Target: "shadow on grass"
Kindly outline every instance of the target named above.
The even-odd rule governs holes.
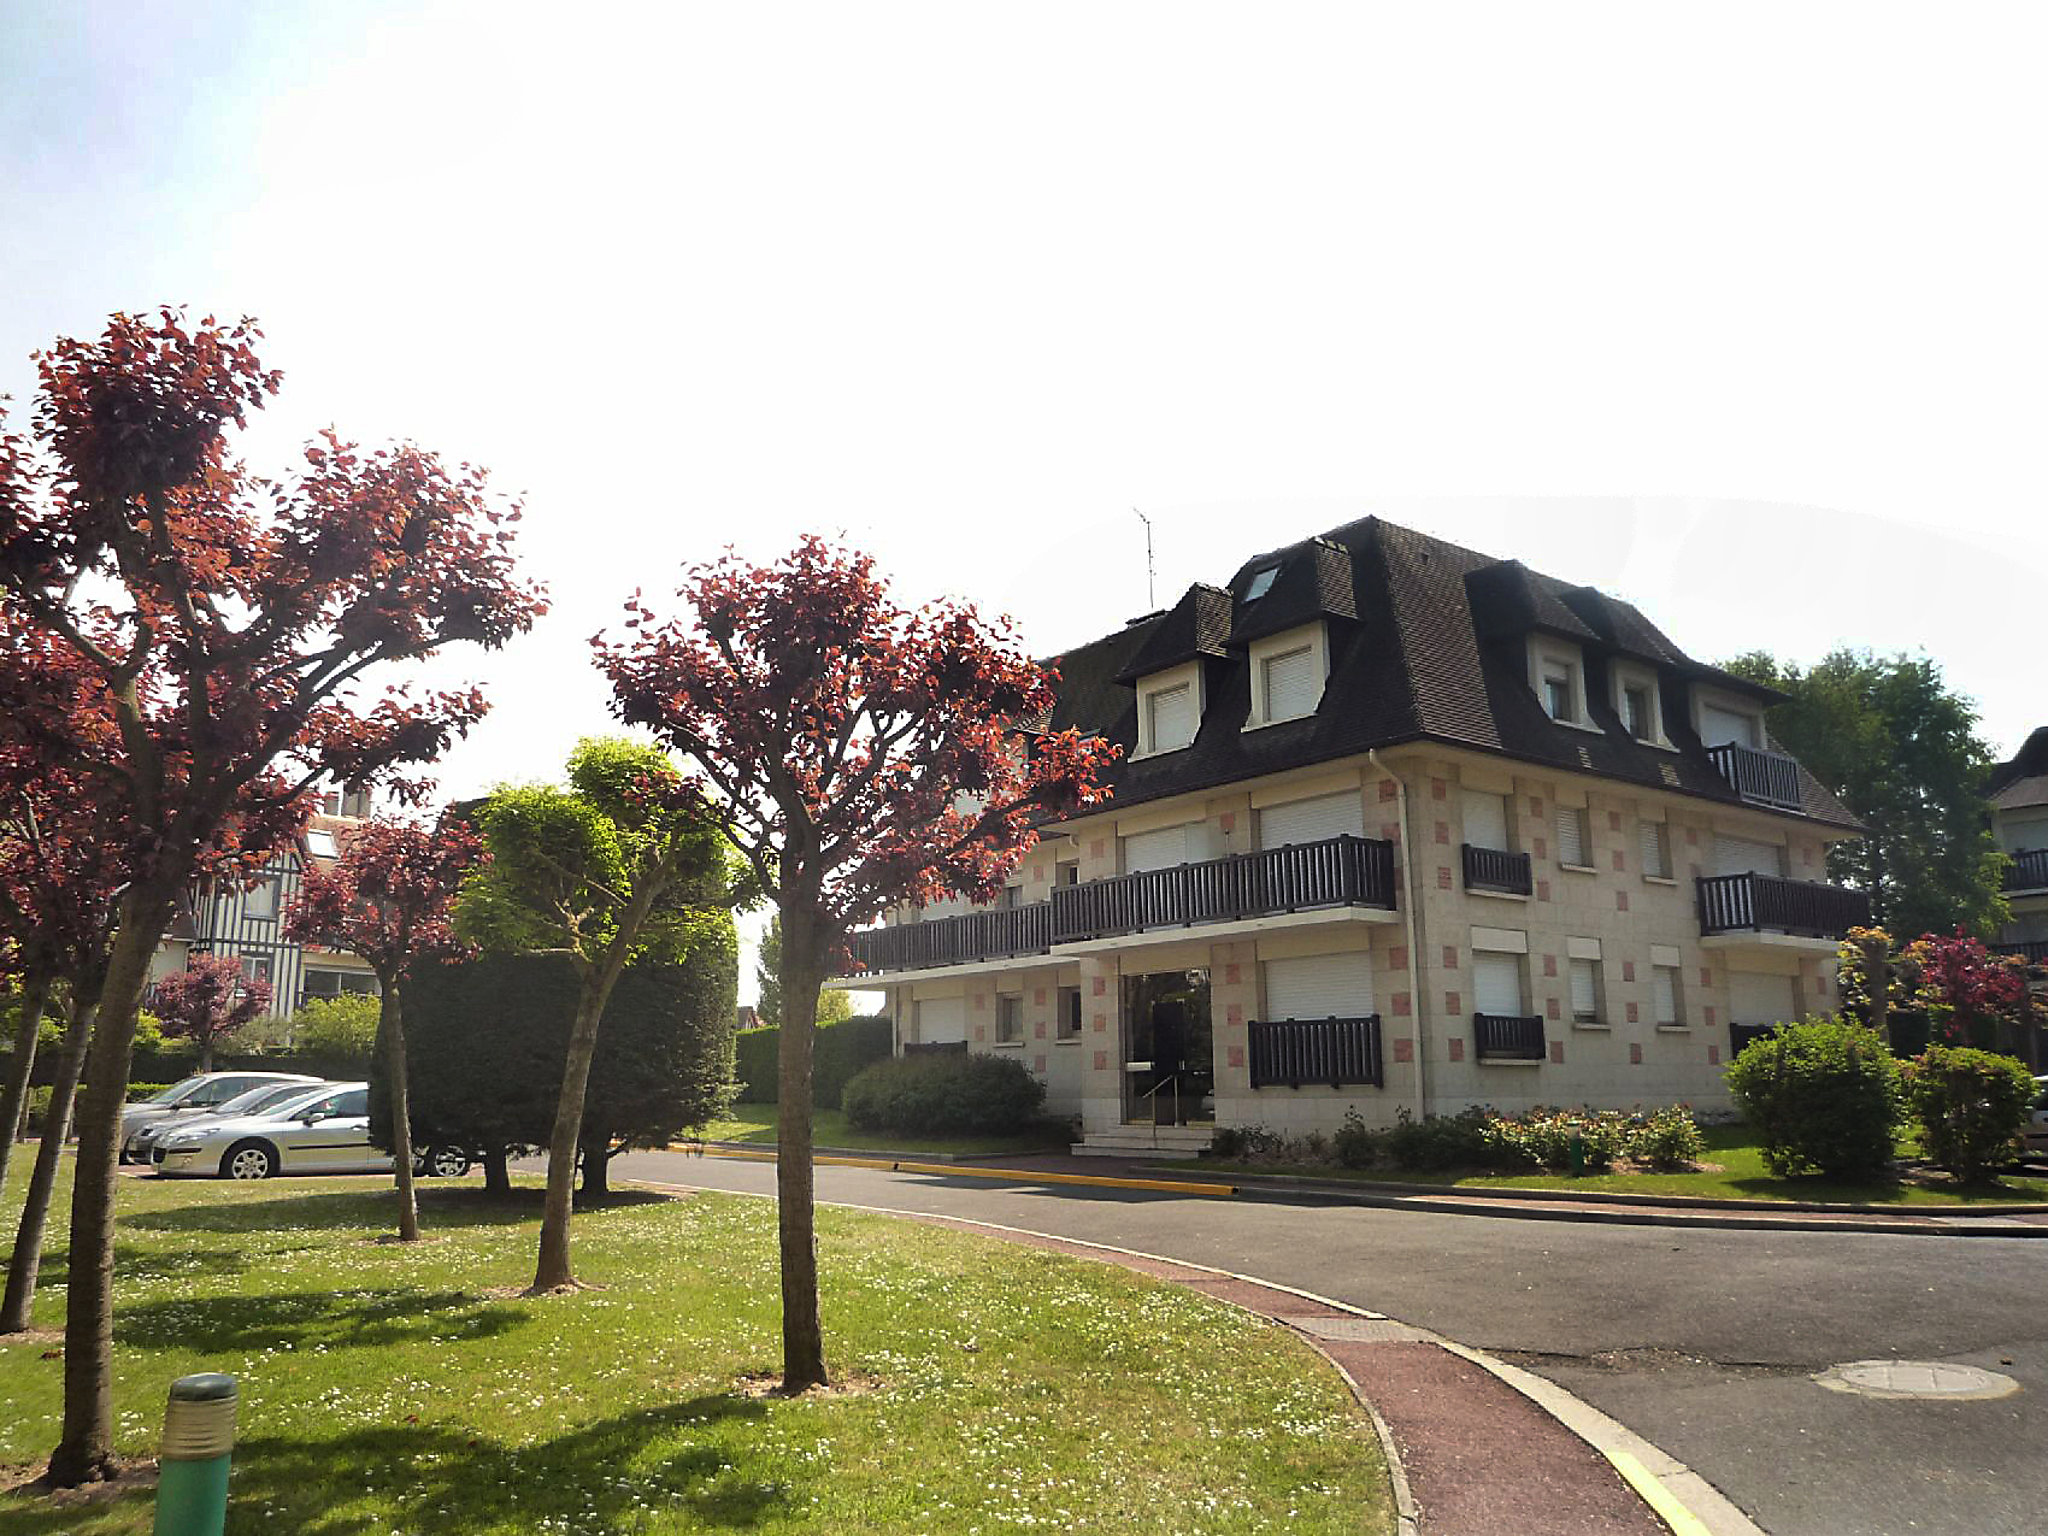
[[[116,1224],[146,1231],[244,1233],[299,1230],[378,1229],[391,1225],[395,1211],[390,1188],[311,1191],[261,1200],[230,1199],[202,1200],[168,1209],[125,1213]],[[545,1192],[521,1185],[507,1194],[490,1193],[479,1187],[426,1186],[417,1192],[423,1226],[444,1228],[506,1226],[538,1218]],[[595,1209],[615,1209],[670,1202],[676,1197],[659,1191],[618,1190],[596,1203]]]
[[[174,1299],[119,1307],[114,1320],[114,1339],[125,1348],[194,1350],[202,1354],[320,1345],[331,1351],[424,1341],[457,1333],[465,1340],[493,1338],[531,1320],[528,1309],[458,1291],[428,1291],[411,1287],[333,1292],[295,1292]]]
[[[229,1529],[290,1531],[301,1536],[380,1536],[393,1529],[414,1533],[455,1533],[490,1528],[629,1534],[645,1529],[658,1511],[674,1511],[691,1524],[726,1530],[748,1530],[804,1501],[792,1484],[747,1464],[746,1453],[709,1442],[704,1427],[732,1420],[759,1420],[766,1411],[758,1401],[718,1394],[599,1420],[550,1439],[512,1446],[443,1426],[375,1426],[314,1439],[251,1435],[237,1445]],[[46,1536],[97,1529],[82,1511],[59,1509],[40,1497],[20,1496],[0,1503],[0,1536]],[[133,1520],[150,1495],[127,1496],[106,1510],[107,1530]]]

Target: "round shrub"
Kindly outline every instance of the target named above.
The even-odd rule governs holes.
[[[1901,1109],[1899,1065],[1882,1039],[1872,1030],[1851,1021],[1830,1017],[1786,1025],[1746,1046],[1726,1072],[1731,1093],[1759,1138],[1765,1163],[1780,1177],[1816,1171],[1836,1177],[1869,1177],[1889,1165]]]
[[[1374,1166],[1386,1156],[1388,1133],[1368,1126],[1356,1110],[1347,1110],[1344,1120],[1332,1138],[1334,1155],[1341,1166],[1351,1169],[1366,1169]]]
[[[382,1000],[366,994],[345,994],[333,997],[310,999],[292,1019],[291,1039],[297,1050],[361,1070],[367,1069],[375,1053]]]
[[[2020,1150],[2022,1137],[2039,1088],[2026,1066],[2014,1058],[1978,1049],[1935,1044],[1905,1066],[1906,1102],[1920,1129],[1923,1148],[1929,1159],[1964,1182],[1982,1181]]]
[[[1518,1117],[1492,1117],[1487,1124],[1486,1138],[1505,1163],[1531,1163],[1554,1172],[1572,1171],[1576,1157],[1578,1167],[1584,1172],[1605,1172],[1625,1149],[1629,1127],[1627,1119],[1615,1111],[1573,1111],[1538,1108]]]
[[[1674,1172],[1683,1170],[1700,1161],[1705,1151],[1705,1139],[1689,1108],[1682,1106],[1669,1106],[1632,1121],[1627,1137],[1626,1152],[1631,1159],[1655,1172]]]
[[[1037,1119],[1044,1100],[1044,1085],[1017,1060],[985,1054],[959,1053],[926,1053],[874,1062],[851,1077],[841,1093],[841,1106],[850,1124],[861,1129],[933,1135],[1005,1135],[1023,1132]]]

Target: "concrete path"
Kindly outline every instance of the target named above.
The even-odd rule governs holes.
[[[821,1199],[992,1222],[1249,1273],[1384,1315],[1492,1353],[1557,1383],[1697,1471],[1774,1536],[1885,1536],[1954,1531],[2017,1536],[2048,1528],[2048,1417],[2036,1404],[2048,1381],[2048,1244],[1993,1238],[1953,1241],[1847,1232],[1788,1232],[1566,1224],[1403,1210],[1249,1202],[1001,1180],[825,1166],[818,1173]],[[1831,1365],[1887,1356],[1987,1365],[2018,1380],[2021,1392],[1999,1400],[1939,1403],[1871,1399],[1822,1389],[1811,1377]],[[663,1153],[627,1155],[614,1166],[617,1177],[760,1193],[773,1190],[768,1164]]]

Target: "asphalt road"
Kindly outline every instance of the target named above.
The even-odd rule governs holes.
[[[2048,1517],[2048,1241],[1633,1228],[1095,1190],[826,1166],[817,1171],[821,1200],[964,1217],[1142,1250],[1239,1271],[1331,1296],[1497,1353],[1554,1380],[1701,1472],[1774,1536],[1902,1536],[1908,1533],[2038,1536]],[[1868,1399],[1825,1390],[1810,1378],[1827,1366],[1870,1358],[1931,1359],[1982,1365],[2018,1379],[2022,1392],[2000,1400],[1945,1403]],[[621,1157],[615,1177],[753,1192],[772,1191],[773,1167],[763,1163],[651,1153]]]

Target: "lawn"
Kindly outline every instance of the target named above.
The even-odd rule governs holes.
[[[1512,1188],[1771,1201],[1939,1206],[2021,1202],[2048,1203],[2048,1179],[2011,1175],[1995,1184],[1968,1188],[1956,1186],[1937,1174],[1931,1183],[1898,1182],[1846,1183],[1817,1176],[1779,1177],[1767,1170],[1752,1132],[1740,1125],[1705,1128],[1706,1162],[1720,1166],[1714,1171],[1675,1173],[1610,1173],[1577,1177],[1538,1172],[1502,1174],[1384,1170],[1355,1171],[1329,1165],[1262,1165],[1201,1162],[1202,1171],[1283,1174],[1373,1182],[1432,1184],[1471,1189]]]
[[[772,1206],[738,1196],[638,1197],[577,1218],[578,1270],[601,1288],[537,1301],[512,1292],[532,1270],[536,1192],[494,1201],[473,1186],[427,1185],[421,1196],[430,1242],[407,1249],[378,1242],[390,1204],[373,1181],[329,1179],[251,1185],[123,1179],[118,1233],[117,1416],[123,1452],[152,1453],[168,1381],[199,1368],[233,1372],[243,1395],[229,1532],[395,1533],[956,1532],[1001,1530],[1387,1532],[1393,1525],[1387,1479],[1367,1422],[1338,1378],[1295,1337],[1207,1298],[1107,1267],[953,1231],[828,1209],[819,1213],[829,1360],[862,1393],[791,1401],[738,1390],[774,1370],[779,1354]],[[20,1472],[54,1443],[62,1373],[49,1336],[0,1346],[0,1462]],[[147,1495],[66,1511],[22,1493],[0,1496],[3,1536],[143,1533],[152,1519]],[[60,1325],[63,1257],[53,1253],[37,1321]]]
[[[916,1136],[898,1132],[872,1132],[850,1126],[841,1111],[821,1109],[814,1112],[814,1143],[820,1147],[962,1155],[993,1155],[1063,1149],[1071,1143],[1071,1131],[1065,1121],[1044,1121],[1035,1131],[1013,1137],[950,1137]],[[776,1139],[777,1105],[742,1103],[734,1106],[729,1118],[710,1124],[702,1134],[708,1139],[773,1145]]]

